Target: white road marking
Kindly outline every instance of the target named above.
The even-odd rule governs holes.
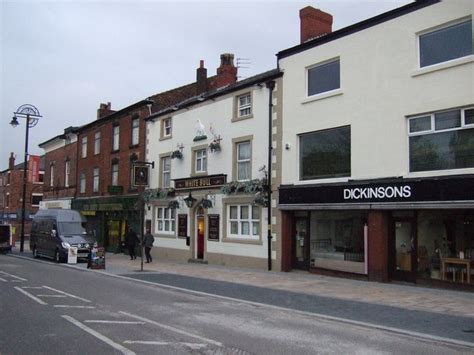
[[[135,325],[142,325],[146,324],[145,322],[133,321],[118,321],[100,320],[85,320],[84,323],[88,323],[105,324],[116,324]]]
[[[126,344],[133,344],[154,345],[161,345],[165,346],[174,345],[183,345],[191,348],[195,350],[201,349],[202,348],[207,347],[207,344],[192,343],[180,342],[173,342],[175,343],[170,342],[150,341],[139,341],[127,340],[123,342]]]
[[[65,298],[68,296],[62,295],[51,295],[43,294],[39,294],[35,296],[39,297],[43,297],[58,298]]]
[[[129,355],[134,355],[136,354],[132,351],[115,342],[107,337],[99,333],[83,324],[75,319],[71,317],[66,315],[62,315],[63,318],[90,334],[102,341],[124,354]]]
[[[67,305],[54,305],[54,307],[59,308],[69,308],[86,309],[95,309],[95,307],[93,306],[83,306]]]
[[[204,337],[185,331],[174,327],[159,323],[155,321],[136,315],[121,311],[118,312],[125,315],[126,315],[132,318],[133,318],[149,323],[167,330],[169,330],[179,334],[198,339],[207,343],[213,344],[222,348],[223,344],[217,341]]]
[[[25,289],[42,289],[42,288],[41,286],[37,287],[29,286],[23,286],[20,288]]]
[[[19,287],[13,287],[17,290],[29,297],[37,302],[42,305],[47,305],[47,303],[36,297],[28,292],[24,290]]]
[[[6,275],[8,276],[16,279],[20,281],[27,281],[26,279],[16,276],[12,274],[6,273],[8,272],[0,271],[0,273],[4,274],[2,275]]]
[[[85,302],[86,302],[90,303],[91,301],[80,297],[78,296],[73,295],[60,290],[58,290],[48,286],[44,286],[42,287],[56,292],[70,297],[73,298],[81,300]]]
[[[5,282],[7,282],[7,280],[2,278],[0,278],[0,281]]]

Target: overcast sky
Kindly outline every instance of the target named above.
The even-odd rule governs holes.
[[[22,104],[34,104],[43,116],[35,127],[30,129],[29,154],[43,154],[38,144],[62,133],[65,127],[77,126],[93,121],[100,103],[112,102],[112,109],[118,110],[147,97],[194,81],[200,58],[204,60],[209,76],[214,75],[222,53],[234,53],[235,58],[247,58],[251,62],[239,70],[239,76],[245,78],[276,67],[276,52],[299,44],[299,9],[310,5],[332,14],[334,18],[333,31],[406,4],[413,1],[387,0],[245,1],[178,1],[141,0],[103,1],[78,0],[44,1],[0,0],[0,96],[0,171],[7,169],[10,152],[14,152],[18,163],[24,161],[25,119],[20,119],[20,126],[13,128],[9,125],[14,111]]]

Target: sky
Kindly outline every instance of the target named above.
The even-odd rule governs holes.
[[[209,76],[215,75],[222,53],[232,53],[240,64],[239,80],[276,68],[276,53],[299,44],[299,10],[306,6],[313,6],[333,15],[333,31],[350,25],[412,2],[411,0],[317,0],[313,1],[285,0],[236,1],[220,0],[209,1],[187,0],[162,1],[158,0],[59,0],[53,1],[31,0],[0,0],[0,171],[7,169],[10,152],[14,152],[17,163],[23,162],[26,119],[20,118],[18,127],[14,128],[9,124],[15,111],[23,104],[33,104],[42,116],[35,127],[29,129],[29,153],[40,155],[45,152],[37,145],[65,132],[64,128],[86,124],[96,119],[96,113],[100,103],[111,102],[112,110],[118,110],[150,96],[195,81],[199,60],[203,60]]]

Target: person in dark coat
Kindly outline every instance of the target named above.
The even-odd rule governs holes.
[[[148,263],[152,262],[152,258],[150,253],[151,249],[153,246],[154,238],[149,229],[147,229],[147,231],[145,235],[144,236],[143,244],[145,248],[146,262],[147,263]]]
[[[135,250],[136,245],[140,243],[140,242],[135,231],[131,228],[133,227],[129,227],[129,229],[125,237],[125,243],[128,248],[130,257],[130,261],[136,259]]]

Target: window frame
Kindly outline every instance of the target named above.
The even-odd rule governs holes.
[[[172,127],[173,129],[172,117],[166,117],[161,120],[160,135],[160,139],[168,139],[172,138]],[[169,130],[169,132],[166,131]]]
[[[98,167],[94,167],[93,170],[93,185],[92,192],[94,193],[98,193],[100,190],[100,168]]]
[[[100,153],[101,136],[101,132],[99,131],[94,133],[94,155],[99,155]]]
[[[112,130],[112,151],[115,152],[120,150],[120,125],[118,124],[114,124]]]
[[[112,162],[111,169],[111,185],[114,186],[119,186],[118,182],[119,176],[119,163],[117,162]]]
[[[235,143],[236,145],[236,181],[250,181],[252,178],[252,143],[249,139],[248,141],[242,141]],[[248,170],[249,172],[249,176],[244,179],[239,178],[239,173],[240,169],[239,168],[241,164],[248,164],[249,166]],[[245,144],[245,145],[248,144],[250,154],[248,158],[243,159],[239,159],[239,154],[241,146]]]
[[[53,161],[50,165],[49,174],[50,172],[49,181],[50,179],[49,183],[50,187],[54,187],[55,170],[55,164]]]
[[[252,93],[248,92],[237,96],[237,118],[245,118],[252,115],[253,113],[253,106]],[[248,97],[248,101],[244,104],[241,103],[241,99]],[[243,109],[244,110],[249,110],[249,112],[247,113],[242,114]]]
[[[79,180],[79,191],[81,194],[85,194],[86,192],[86,173],[87,172],[83,171],[80,173]]]
[[[140,135],[139,137],[140,129],[140,118],[138,117],[133,117],[131,121],[131,146],[138,146],[140,142]]]
[[[171,168],[172,161],[170,152],[166,153],[160,154],[159,159],[160,157],[160,159],[159,180],[160,178],[159,184],[161,188],[170,188],[171,186],[171,174],[172,166]],[[169,170],[165,172],[165,160],[169,158]],[[165,174],[168,174],[168,182],[167,187],[165,184]]]
[[[428,29],[421,31],[416,34],[417,56],[417,64],[418,70],[426,70],[435,67],[446,65],[451,63],[455,63],[469,57],[474,57],[474,52],[465,56],[457,57],[450,59],[422,66],[422,57],[421,50],[422,52],[421,40],[423,36],[435,33],[470,21],[472,26],[472,17],[465,17]],[[471,44],[473,39],[471,38]]]
[[[253,174],[253,141],[253,135],[249,135],[247,136],[237,137],[232,139],[232,150],[233,148],[232,157],[232,181],[251,181]],[[250,166],[249,168],[250,172],[250,176],[248,180],[238,180],[238,144],[248,142],[250,143]]]
[[[154,206],[154,212],[153,210],[154,220],[154,229],[155,233],[168,236],[175,236],[177,228],[176,227],[176,215],[177,217],[176,209],[169,208],[166,206]],[[160,216],[159,210],[162,210],[161,219]],[[165,229],[167,221],[169,228]],[[168,211],[168,217],[166,217],[166,211]],[[162,228],[160,230],[160,221],[161,223]]]
[[[65,173],[65,179],[64,184],[67,189],[69,187],[70,177],[70,160],[68,159],[66,160],[65,161],[65,165],[64,169]]]
[[[439,171],[443,172],[452,170],[473,169],[474,167],[446,168],[431,170],[412,170],[411,163],[410,138],[415,137],[432,135],[465,130],[474,129],[474,119],[472,123],[466,123],[466,111],[470,110],[474,110],[474,106],[453,108],[421,114],[407,117],[407,141],[408,149],[407,147],[408,157],[408,172],[411,174],[415,174]],[[436,129],[436,115],[456,111],[460,111],[460,125],[457,127]],[[423,118],[426,117],[430,117],[430,129],[426,129],[421,131],[411,131],[410,122],[416,119]]]
[[[341,61],[340,57],[335,57],[330,59],[316,63],[305,68],[305,97],[308,99],[317,98],[323,96],[329,95],[340,91],[342,86],[341,83]],[[311,94],[309,93],[310,85],[310,71],[320,68],[329,64],[336,63],[334,62],[339,62],[339,78],[338,87],[327,90],[322,91]]]
[[[89,137],[85,136],[81,138],[81,158],[87,158],[88,138]]]
[[[231,199],[227,201],[224,201],[225,206],[224,211],[225,235],[223,237],[223,241],[261,243],[263,235],[262,226],[263,228],[263,209],[261,206],[253,205],[250,199]],[[244,223],[248,223],[248,230],[249,234],[243,234],[242,231]],[[231,218],[231,208],[236,208],[237,212],[237,218]],[[247,218],[242,218],[242,208],[246,206],[248,215]],[[232,233],[232,223],[237,223],[237,233]],[[253,219],[254,210],[258,210],[258,219]],[[257,234],[253,234],[254,228],[256,224]]]
[[[41,193],[32,193],[31,196],[31,206],[33,207],[37,207],[41,204],[40,203],[43,199],[43,194]],[[39,203],[34,203],[33,204],[35,196],[36,198],[41,197],[41,200],[40,201],[36,201]]]
[[[207,151],[209,145],[205,144],[204,145],[200,145],[195,147],[192,147],[192,161],[191,176],[199,176],[206,175],[208,171],[208,155]],[[205,152],[205,170],[197,170],[198,152]]]

